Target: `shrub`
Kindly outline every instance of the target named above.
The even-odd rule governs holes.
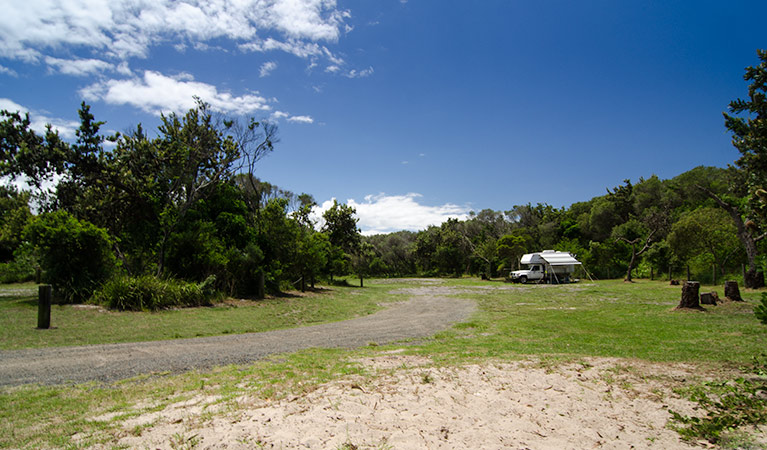
[[[754,307],[754,312],[758,320],[763,324],[767,325],[767,293],[762,292],[761,297],[761,303]]]
[[[678,392],[698,404],[701,409],[707,413],[705,417],[691,417],[669,410],[672,417],[672,427],[686,440],[706,439],[713,443],[719,443],[725,433],[746,425],[759,425],[767,423],[767,378],[767,362],[764,355],[753,358],[753,367],[742,368],[747,376],[725,381],[711,382],[681,390]]]
[[[147,310],[151,311],[176,307],[208,306],[219,296],[213,288],[216,278],[212,276],[201,283],[194,283],[171,279],[160,279],[153,276],[146,275],[138,277],[121,276],[110,279],[94,294],[92,300],[97,303],[105,305],[111,309],[137,311]]]
[[[64,211],[41,214],[33,219],[24,230],[25,237],[35,246],[40,256],[40,264],[43,270],[43,281],[53,285],[56,298],[59,302],[72,303],[83,301],[90,297],[94,289],[110,276],[115,266],[115,259],[111,249],[113,243],[107,231],[88,222],[78,220]]]
[[[33,247],[28,243],[24,243],[14,251],[14,258],[10,261],[6,263],[0,263],[0,283],[10,283],[31,281],[35,279],[38,263]]]

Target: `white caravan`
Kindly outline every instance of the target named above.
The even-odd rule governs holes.
[[[576,266],[582,264],[569,253],[550,250],[535,253],[524,254],[521,259],[520,263],[528,266],[527,270],[512,271],[510,275],[512,281],[516,282],[525,283],[533,281],[537,282],[556,283],[569,283]]]

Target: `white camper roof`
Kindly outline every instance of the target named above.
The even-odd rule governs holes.
[[[526,254],[523,255],[520,262],[523,264],[535,264],[544,262],[552,266],[581,265],[581,262],[577,261],[570,253],[551,250],[544,250],[546,251],[536,253]]]

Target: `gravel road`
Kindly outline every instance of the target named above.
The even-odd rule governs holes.
[[[374,314],[340,322],[257,333],[164,341],[4,351],[0,351],[0,386],[19,385],[32,383],[47,384],[78,383],[90,381],[110,382],[152,372],[166,371],[179,372],[230,364],[246,364],[273,354],[291,352],[309,348],[352,348],[375,343],[382,344],[406,339],[428,337],[456,322],[465,320],[476,308],[474,301],[446,296],[455,293],[441,286],[421,286],[405,290],[411,295],[408,301],[392,305]]]

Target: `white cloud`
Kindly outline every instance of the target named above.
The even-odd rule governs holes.
[[[417,201],[423,196],[415,193],[397,196],[389,196],[383,194],[366,196],[363,202],[358,202],[352,199],[347,200],[347,205],[356,209],[356,215],[359,219],[358,225],[364,235],[383,234],[404,230],[415,231],[423,230],[432,225],[439,225],[451,218],[462,220],[468,218],[468,208],[452,204],[447,204],[439,206],[429,206],[421,204]],[[314,209],[313,214],[313,219],[321,219],[322,213],[333,206],[333,198]]]
[[[30,119],[30,128],[40,134],[46,133],[46,127],[49,123],[54,130],[58,131],[62,138],[67,139],[74,139],[76,135],[75,132],[80,126],[80,122],[63,119],[49,117],[43,113],[29,110],[29,109],[7,98],[0,98],[0,110],[6,110],[10,112],[19,112],[22,114],[29,113]]]
[[[46,57],[44,62],[62,74],[77,76],[83,76],[91,74],[104,72],[116,68],[113,64],[97,59],[79,59],[69,60],[51,57]]]
[[[0,65],[0,74],[4,74],[9,75],[15,77],[19,76],[18,75],[15,71],[9,68]]]
[[[345,22],[351,16],[348,11],[338,9],[335,0],[184,0],[25,0],[5,2],[0,20],[0,56],[30,62],[40,61],[46,51],[54,51],[65,47],[82,48],[123,60],[133,57],[146,57],[152,46],[165,41],[178,41],[177,45],[206,46],[206,42],[216,39],[227,39],[252,50],[263,51],[277,49],[304,56],[320,54],[323,50],[314,44],[321,41],[335,43],[343,32],[349,32]]]
[[[345,76],[349,78],[364,78],[369,76],[373,74],[374,70],[372,66],[367,69],[361,70],[363,71],[358,71],[353,69],[348,72]]]
[[[300,116],[292,116],[287,119],[289,122],[310,124],[314,123],[314,119],[313,118],[309,116],[302,115]]]
[[[276,69],[278,65],[277,63],[273,61],[269,61],[261,65],[260,70],[260,77],[265,77],[269,75]]]
[[[274,121],[278,121],[285,118],[289,122],[310,124],[314,123],[314,119],[312,117],[303,115],[299,116],[293,116],[286,112],[282,111],[275,111],[270,115],[270,119]]]
[[[110,104],[131,105],[156,115],[169,112],[182,113],[195,106],[195,96],[210,104],[214,110],[237,115],[250,114],[257,111],[267,111],[271,109],[266,99],[256,93],[239,96],[235,96],[228,92],[221,92],[213,85],[195,81],[191,74],[182,74],[175,76],[168,76],[152,71],[145,71],[142,78],[134,78],[122,80],[109,80],[96,83],[81,90],[81,95],[88,100],[100,100]]]

